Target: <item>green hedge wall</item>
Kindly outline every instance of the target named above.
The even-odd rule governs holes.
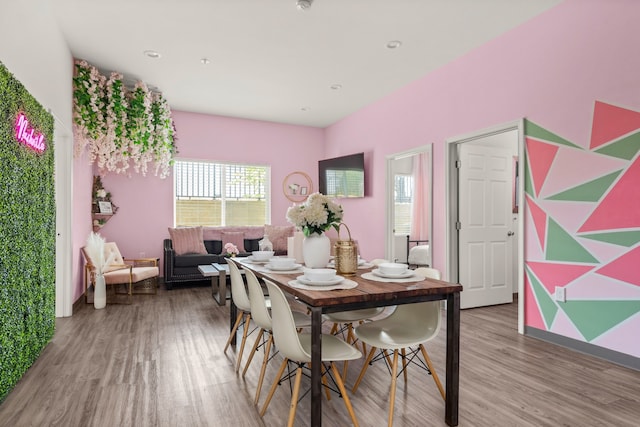
[[[53,128],[53,118],[8,71],[0,62],[0,326],[0,403],[4,400],[13,387],[37,358],[54,333],[55,323],[55,214]],[[40,154],[17,141],[15,126],[17,115],[22,112],[28,118],[30,125],[45,136],[46,150]]]

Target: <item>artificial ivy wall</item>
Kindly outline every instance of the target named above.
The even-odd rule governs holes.
[[[55,224],[53,118],[8,71],[0,62],[0,326],[0,403],[7,395],[35,360],[53,336],[55,324]]]

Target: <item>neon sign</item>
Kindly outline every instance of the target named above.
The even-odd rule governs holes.
[[[15,123],[16,137],[18,142],[39,153],[41,153],[47,148],[44,140],[44,136],[41,132],[37,132],[34,128],[30,126],[29,121],[23,113],[20,113],[17,118]]]

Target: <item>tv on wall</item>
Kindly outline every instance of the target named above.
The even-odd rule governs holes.
[[[358,153],[350,155],[322,160],[319,161],[319,192],[328,196],[338,198],[356,198],[365,196],[364,185],[365,180],[364,153]]]

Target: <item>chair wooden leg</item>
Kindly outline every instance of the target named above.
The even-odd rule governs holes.
[[[260,340],[262,337],[264,333],[264,329],[261,328],[258,334],[253,346],[251,350],[247,361],[243,370],[242,377],[244,378],[247,371],[257,350],[257,349],[260,344]]]
[[[355,393],[359,385],[359,384],[363,378],[366,371],[373,357],[376,350],[376,347],[371,347],[371,349],[365,361],[362,369],[352,389],[352,392]]]
[[[359,426],[356,416],[345,388],[342,380],[334,362],[331,362],[331,367],[335,377],[336,383],[342,395],[344,402],[352,421],[354,426],[357,427]]]
[[[396,389],[396,385],[398,354],[398,350],[396,349],[393,354],[392,373],[392,377],[390,395],[390,404],[388,420],[388,426],[391,427],[393,424],[393,418],[395,398]]]
[[[298,397],[299,393],[302,376],[302,367],[299,366],[296,370],[296,375],[294,383],[294,387],[292,393],[289,416],[287,427],[293,427],[294,423],[297,406]]]
[[[232,340],[234,335],[235,335],[244,315],[243,311],[239,310],[236,320],[229,337],[224,348],[224,352],[225,354]]]
[[[425,361],[438,388],[443,399],[446,401],[446,395],[445,391],[443,387],[428,355],[424,346],[420,343],[420,348]]]
[[[270,355],[270,351],[273,340],[273,337],[270,333],[268,340],[266,344],[265,352],[262,365],[255,396],[254,404],[258,404],[259,399],[266,369],[269,359]]]
[[[321,372],[321,380],[324,386],[326,396],[329,401],[331,400],[331,395],[330,390],[328,386],[328,382],[325,373],[326,375],[326,369],[325,372]],[[311,363],[308,364],[309,368],[310,370],[311,368]],[[322,369],[325,367],[323,366],[320,368]]]
[[[402,358],[403,374],[405,385],[407,382],[407,373],[406,354],[406,350],[407,349],[403,348],[401,350]]]
[[[382,351],[389,367],[390,366],[392,365],[392,362],[388,353],[386,349],[384,350],[382,350]]]
[[[243,353],[245,344],[246,342],[250,325],[251,314],[248,312],[245,316],[245,322],[243,334],[240,348],[238,353],[236,365],[236,372],[238,372],[240,367]]]
[[[329,333],[332,335],[335,335],[337,333],[338,329],[338,323],[333,323],[333,325]]]
[[[285,358],[282,363],[280,367],[267,397],[260,412],[260,416],[263,417],[267,409],[280,380],[281,379],[288,362],[288,359]]]

